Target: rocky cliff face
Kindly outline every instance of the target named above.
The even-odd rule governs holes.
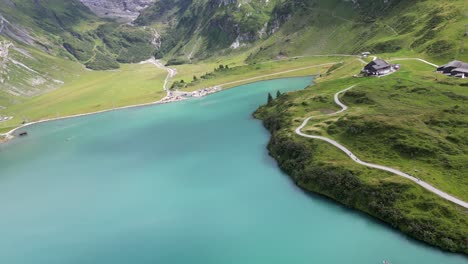
[[[96,14],[99,16],[104,17],[116,18],[121,21],[128,22],[135,20],[139,15],[141,10],[145,9],[151,2],[154,2],[154,0],[79,0]]]
[[[3,17],[1,13],[0,14],[0,35],[2,35],[6,37],[8,37],[22,43],[29,45],[34,45],[35,42],[37,42],[26,29],[20,27],[11,23],[6,19]]]

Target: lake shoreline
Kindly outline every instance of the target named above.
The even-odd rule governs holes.
[[[238,87],[244,85],[265,81],[278,79],[282,79],[297,78],[297,75],[292,77],[283,77],[269,78],[262,80],[255,81],[241,84],[240,85],[226,88],[223,88],[222,85],[218,85],[190,92],[174,91],[174,95],[169,95],[157,101],[153,102],[137,104],[108,109],[93,112],[76,114],[66,116],[62,117],[50,118],[40,120],[27,123],[14,128],[6,133],[0,134],[0,145],[7,143],[16,137],[14,133],[19,130],[33,125],[44,123],[75,118],[82,117],[104,113],[122,110],[129,109],[153,106],[164,104],[172,103],[187,100],[191,98],[201,98],[206,96],[224,91]],[[187,93],[191,93],[196,95],[190,96],[186,96]],[[302,77],[314,76],[312,75],[306,75]],[[208,90],[203,93],[199,92],[204,90]]]
[[[338,165],[332,162],[326,164],[316,157],[320,155],[318,143],[293,134],[290,125],[295,129],[298,125],[294,125],[293,120],[284,108],[288,102],[286,97],[274,100],[271,104],[261,106],[254,112],[253,116],[262,121],[264,127],[269,132],[270,138],[267,148],[269,154],[277,163],[279,167],[293,183],[305,192],[320,195],[336,202],[344,206],[366,214],[385,223],[406,236],[420,241],[446,252],[452,252],[467,256],[468,252],[466,247],[465,236],[459,227],[464,221],[454,217],[467,211],[460,205],[454,204],[446,200],[439,201],[440,197],[436,199],[432,197],[432,193],[427,192],[420,193],[425,197],[413,199],[411,189],[423,188],[412,182],[405,182],[391,181],[378,184],[373,184],[361,176],[361,172],[355,169]],[[436,218],[427,218],[423,215],[416,217],[405,212],[411,207],[400,207],[399,202],[412,198],[415,204],[419,199],[425,202],[434,200],[433,208],[439,208],[452,215],[454,226],[447,226],[445,222]],[[430,232],[431,236],[425,236],[426,232]],[[278,113],[278,108],[283,110]]]
[[[168,262],[175,263],[215,263],[233,261],[237,263],[269,263],[273,258],[283,262],[309,263],[311,259],[327,263],[344,263],[352,256],[359,263],[380,263],[384,258],[395,263],[460,264],[465,260],[458,255],[446,253],[413,240],[366,215],[298,188],[268,154],[267,147],[270,135],[260,122],[250,116],[257,107],[266,103],[268,93],[274,94],[278,91],[285,97],[294,96],[293,91],[314,91],[313,78],[297,78],[246,85],[201,99],[157,107],[151,107],[34,126],[26,129],[32,136],[16,139],[5,145],[0,156],[3,177],[0,186],[0,198],[5,215],[1,221],[5,255],[0,257],[6,263],[41,263],[53,258],[58,263],[87,263],[91,254],[93,263],[113,261],[120,264],[135,259],[141,263]],[[198,138],[187,136],[187,130]],[[24,237],[32,238],[24,244]],[[44,253],[44,245],[51,249]],[[170,252],[162,255],[158,252]]]
[[[0,139],[0,144],[6,143],[16,137],[14,133],[19,130],[30,126],[43,123],[69,119],[82,117],[121,110],[139,108],[152,106],[171,103],[183,101],[187,100],[191,97],[198,98],[204,97],[208,95],[222,91],[223,89],[217,86],[203,89],[202,90],[208,89],[205,93],[195,96],[168,95],[160,100],[154,102],[138,104],[131,105],[102,110],[93,112],[78,114],[71,115],[62,117],[50,118],[26,123],[11,130],[6,133],[0,135],[4,137],[3,139]],[[194,92],[199,92],[198,90]]]

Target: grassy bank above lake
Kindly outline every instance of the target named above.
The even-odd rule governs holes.
[[[468,139],[465,132],[468,125],[468,96],[466,82],[436,74],[431,67],[416,61],[405,61],[400,72],[381,78],[333,78],[334,73],[318,81],[317,85],[302,91],[282,95],[271,103],[262,107],[254,115],[261,119],[273,135],[268,149],[284,171],[288,173],[297,185],[306,190],[324,195],[340,202],[347,206],[361,210],[388,223],[415,238],[451,251],[468,253],[468,216],[466,210],[431,193],[412,182],[392,174],[363,167],[355,163],[339,150],[324,142],[300,137],[293,132],[306,117],[334,112],[338,108],[333,101],[333,94],[354,84],[358,85],[343,95],[341,100],[349,107],[348,111],[336,116],[324,116],[312,119],[302,131],[308,134],[325,136],[336,140],[347,147],[363,160],[392,167],[411,174],[460,199],[467,200]],[[346,72],[348,66],[344,65],[340,71]]]
[[[5,99],[6,109],[0,109],[0,115],[13,116],[12,120],[0,123],[0,133],[5,133],[18,126],[24,121],[30,122],[48,118],[52,118],[98,111],[131,105],[154,102],[164,97],[166,93],[163,89],[163,84],[168,72],[151,64],[146,64],[123,64],[119,69],[111,71],[92,71],[77,69],[74,76],[70,76],[62,87],[42,95],[29,98],[18,98],[14,101]],[[355,60],[354,58],[330,57],[314,57],[282,60],[250,65],[243,64],[238,60],[229,58],[225,61],[232,67],[222,70],[213,70],[220,65],[218,61],[212,61],[208,63],[167,66],[176,69],[178,73],[171,82],[184,80],[184,85],[179,89],[186,92],[231,82],[236,82],[221,86],[226,89],[251,82],[276,78],[313,75],[325,72],[334,63],[341,60]],[[196,81],[193,81],[193,76],[198,76]],[[203,73],[207,78],[200,78]]]

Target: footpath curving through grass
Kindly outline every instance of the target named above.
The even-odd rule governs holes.
[[[296,127],[295,133],[301,136],[308,138],[321,140],[326,142],[336,147],[349,156],[350,159],[359,164],[370,168],[377,169],[384,171],[389,172],[402,177],[410,180],[414,182],[429,191],[439,196],[440,197],[452,202],[465,208],[468,209],[468,203],[442,191],[425,182],[420,179],[408,174],[392,168],[385,166],[366,162],[358,158],[352,151],[348,149],[344,146],[336,141],[326,137],[315,135],[306,134],[301,131],[312,119],[318,116],[311,116],[306,118],[302,124],[297,128]],[[348,107],[340,101],[339,96],[344,93],[354,88],[355,85],[352,86],[338,92],[334,96],[334,101],[341,109],[335,112],[330,113],[325,116],[334,116],[342,113],[348,109]]]
[[[468,216],[466,209],[443,199],[424,189],[413,182],[390,173],[363,167],[355,163],[344,153],[329,144],[300,137],[293,132],[307,116],[317,116],[302,129],[303,133],[318,135],[336,140],[360,157],[365,157],[366,161],[391,167],[411,174],[450,194],[467,201],[468,141],[465,131],[468,126],[468,98],[467,83],[463,80],[450,78],[434,73],[432,67],[417,61],[404,61],[402,71],[383,78],[349,78],[319,80],[318,84],[302,91],[283,95],[268,105],[261,107],[255,114],[273,134],[268,148],[282,169],[289,174],[294,182],[303,189],[321,194],[376,217],[415,238],[451,251],[468,253]],[[337,108],[333,101],[333,94],[354,84],[359,85],[343,94],[340,100],[349,107],[348,111],[337,115],[328,116],[323,114],[335,112]]]
[[[179,88],[185,91],[192,91],[200,89],[219,85],[226,89],[250,82],[284,77],[292,77],[324,74],[332,65],[342,61],[352,62],[356,59],[352,57],[328,56],[322,57],[291,58],[282,60],[238,66],[221,69],[212,70],[205,74],[205,77],[197,76],[197,80],[189,79],[184,79],[184,84]],[[180,75],[173,79],[176,82],[180,82]]]

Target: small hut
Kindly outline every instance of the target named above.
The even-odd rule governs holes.
[[[455,76],[460,73],[464,73],[466,69],[467,71],[468,69],[468,63],[465,63],[461,61],[454,60],[444,65],[437,68],[437,72],[439,72],[448,75]],[[456,74],[452,74],[454,70],[458,70]]]
[[[376,59],[371,62],[364,67],[362,71],[364,73],[368,76],[375,76],[384,75],[389,73],[392,72],[392,65],[386,62],[385,60],[381,59]]]
[[[462,78],[468,78],[468,67],[467,69],[463,68],[456,68],[451,71],[451,76]]]

